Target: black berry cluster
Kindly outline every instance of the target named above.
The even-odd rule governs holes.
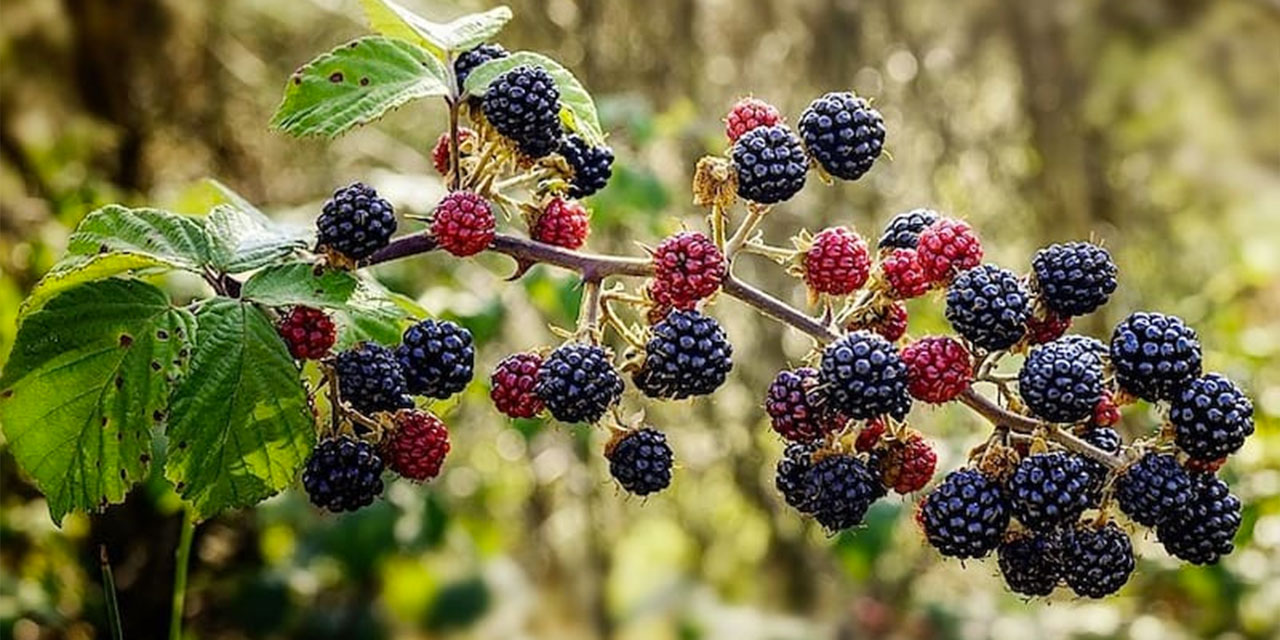
[[[1112,521],[1102,526],[1082,525],[1066,530],[1062,536],[1060,551],[1062,561],[1063,577],[1068,586],[1078,595],[1093,598],[1101,598],[1115,593],[1127,582],[1136,565],[1131,541],[1127,534]]]
[[[1121,474],[1116,481],[1116,497],[1122,511],[1137,523],[1150,527],[1158,525],[1172,514],[1185,508],[1191,498],[1191,483],[1188,474],[1172,455],[1149,452]]]
[[[670,483],[673,455],[664,435],[650,427],[624,433],[606,452],[611,475],[622,485],[625,490],[636,495],[643,496],[665,489]]]
[[[317,219],[317,243],[320,248],[331,250],[353,261],[362,260],[387,245],[397,226],[393,208],[387,201],[379,197],[375,190],[358,182],[335,191],[333,195],[324,205],[321,213]]]
[[[872,502],[885,495],[886,491],[876,474],[861,460],[852,456],[838,454],[825,457],[813,464],[806,481],[810,494],[808,505],[815,519],[829,531],[835,532],[853,527],[862,523]]]
[[[382,472],[385,465],[372,444],[346,437],[339,437],[321,441],[316,447],[308,461],[302,477],[304,487],[312,503],[318,507],[334,512],[354,511],[371,504],[383,490]]]
[[[560,93],[553,78],[541,67],[522,65],[500,75],[485,90],[482,112],[498,133],[514,142],[522,153],[532,158],[541,158],[557,150],[560,145],[561,132],[560,111]]]
[[[390,411],[412,407],[414,403],[408,394],[408,386],[398,361],[392,351],[376,343],[362,343],[338,354],[333,365],[338,381],[340,397],[354,409],[365,414]]]
[[[577,134],[569,134],[562,139],[558,151],[562,155],[572,171],[569,189],[569,197],[582,198],[592,195],[606,186],[612,174],[612,166],[614,159],[613,151],[607,146],[591,146]]]
[[[1201,373],[1201,347],[1196,333],[1178,317],[1155,313],[1139,312],[1131,315],[1115,327],[1110,346],[1111,360],[1120,387],[1141,398],[1152,401],[1172,399],[1182,386]]]
[[[596,345],[572,342],[559,346],[543,361],[538,371],[537,393],[554,418],[563,422],[597,422],[622,395],[624,384],[605,349]]]
[[[882,117],[866,100],[848,92],[831,92],[813,101],[801,115],[798,126],[805,145],[810,154],[828,174],[846,180],[856,180],[866,173],[881,154],[885,138],[885,130]]]
[[[1033,348],[1019,374],[1019,391],[1028,408],[1037,416],[1049,422],[1070,423],[1081,421],[1091,416],[1103,393],[1103,373],[1101,360],[1078,344],[1069,341],[1059,340]]]
[[[949,473],[941,484],[928,494],[920,508],[919,518],[928,542],[943,555],[962,559],[984,557],[999,545],[1009,524],[1011,512],[1003,487],[995,480],[976,469],[962,469]]]
[[[1195,564],[1212,564],[1235,549],[1233,540],[1240,526],[1242,505],[1237,497],[1231,494],[1227,484],[1212,474],[1199,473],[1192,476],[1189,502],[1184,508],[1173,513],[1156,527],[1158,538],[1170,555]]]
[[[1105,304],[1117,286],[1116,274],[1117,269],[1108,251],[1097,245],[1085,241],[1051,245],[1037,252],[1032,263],[1035,281],[1041,299],[1049,309],[1063,316],[1077,316],[1090,313]]]
[[[895,215],[885,227],[878,241],[878,248],[882,250],[897,248],[906,249],[916,249],[920,233],[939,219],[939,215],[935,210],[921,208],[912,210]]]
[[[1178,393],[1171,404],[1169,417],[1176,430],[1175,441],[1179,448],[1194,458],[1210,460],[1233,454],[1254,431],[1252,403],[1234,383],[1220,374],[1210,373],[1193,380]]]
[[[962,272],[956,276],[947,290],[945,316],[958,333],[978,347],[989,350],[1007,349],[1017,343],[1025,334],[1027,321],[1031,313],[1030,296],[1018,277],[1012,272],[991,264],[984,264]]]
[[[1002,542],[997,549],[999,568],[1006,584],[1013,592],[1030,597],[1047,596],[1052,593],[1062,579],[1062,571],[1058,536],[1029,533],[1012,535]]]
[[[414,394],[443,399],[463,390],[472,379],[474,363],[474,349],[471,332],[452,322],[440,320],[427,319],[413,325],[404,332],[401,345],[396,349],[396,356],[405,375],[409,391]]]
[[[732,367],[732,347],[717,320],[694,310],[672,310],[663,321],[651,327],[641,366],[633,377],[636,386],[649,397],[679,399],[712,393],[723,383]]]
[[[816,448],[812,444],[796,443],[788,446],[776,465],[775,486],[782,495],[787,504],[801,512],[808,514],[813,512],[813,488],[810,482],[810,472],[813,468],[812,456]]]
[[[504,47],[495,43],[482,43],[460,54],[454,61],[454,69],[458,86],[461,89],[471,71],[482,64],[494,60],[508,57],[509,53]]]
[[[1077,456],[1063,452],[1053,452],[1029,456],[1019,463],[1008,482],[1007,490],[1013,516],[1026,527],[1036,532],[1049,532],[1061,526],[1075,521],[1089,505],[1089,495],[1093,479],[1085,465]]]
[[[798,138],[784,125],[774,125],[755,128],[741,136],[732,147],[732,160],[736,169],[739,194],[745,199],[763,204],[772,204],[791,199],[804,185],[807,177],[808,161]]]
[[[827,387],[827,400],[834,410],[855,419],[866,419],[887,415],[900,419],[905,417],[911,405],[906,364],[902,361],[896,348],[881,336],[869,331],[862,330],[849,333],[827,346],[822,355],[819,380]]]

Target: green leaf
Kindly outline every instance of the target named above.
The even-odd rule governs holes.
[[[198,219],[161,210],[148,208],[133,209],[113,204],[94,211],[84,218],[69,238],[65,255],[35,286],[23,305],[23,315],[39,308],[56,294],[82,283],[130,271],[179,269],[197,272],[210,260],[209,239]]]
[[[139,280],[112,279],[80,285],[53,298],[44,308],[29,315],[19,331],[15,348],[0,380],[0,419],[7,442],[18,464],[47,497],[51,516],[57,524],[68,511],[97,509],[122,500],[132,484],[145,477],[152,446],[152,427],[163,424],[171,387],[184,371],[190,340],[195,331],[194,318],[185,310],[174,308],[161,290]]]
[[[512,11],[504,5],[484,12],[466,15],[447,23],[436,23],[420,16],[391,0],[360,0],[372,29],[384,35],[414,42],[428,49],[443,59],[447,53],[468,49],[488,40],[498,33],[512,17]]]
[[[359,283],[358,278],[349,272],[320,268],[310,263],[291,263],[267,268],[253,275],[245,284],[242,291],[242,297],[273,307],[293,305],[303,305],[315,307],[343,307],[355,292]]]
[[[534,52],[520,51],[509,56],[481,64],[467,75],[463,91],[472,95],[481,95],[498,76],[519,66],[528,65],[542,67],[554,80],[559,90],[562,107],[561,118],[569,129],[578,133],[592,146],[604,145],[604,136],[594,101],[578,79],[572,73],[550,58]]]
[[[210,252],[211,266],[220,272],[239,273],[259,268],[287,257],[308,246],[310,234],[308,230],[278,225],[255,210],[247,211],[235,206],[219,205],[212,210],[205,220],[205,227],[211,242]]]
[[[181,497],[190,502],[198,519],[206,518],[224,509],[253,505],[293,483],[315,443],[314,422],[296,365],[264,312],[250,303],[216,297],[197,311],[198,334],[188,377],[174,394],[168,436],[169,450],[165,476],[174,482]]]
[[[404,295],[389,292],[377,282],[362,279],[345,305],[334,309],[335,320],[340,328],[336,348],[343,349],[361,341],[371,341],[386,345],[399,343],[403,331],[412,319],[427,316],[426,310]]]
[[[333,137],[355,126],[368,123],[412,99],[449,94],[451,75],[441,62],[428,51],[412,42],[384,37],[366,37],[348,43],[315,59],[294,73],[289,80],[283,102],[272,119],[272,126],[295,136],[319,135]]]

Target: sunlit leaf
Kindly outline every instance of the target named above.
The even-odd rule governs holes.
[[[219,205],[212,210],[204,221],[210,240],[210,251],[211,265],[216,270],[227,273],[239,273],[259,268],[294,254],[308,246],[310,235],[309,230],[280,225],[260,215],[231,205]]]
[[[253,275],[245,284],[242,291],[242,297],[270,306],[303,305],[315,307],[343,307],[356,291],[359,279],[349,272],[321,268],[309,263],[291,263],[267,268]]]
[[[390,0],[360,0],[372,29],[381,34],[417,43],[443,58],[446,53],[465,50],[488,40],[498,33],[512,17],[512,11],[506,6],[500,6],[484,12],[466,15],[446,23],[433,22]]]

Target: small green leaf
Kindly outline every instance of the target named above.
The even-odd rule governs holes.
[[[69,238],[65,255],[35,286],[23,305],[22,315],[35,310],[58,293],[82,283],[130,271],[179,269],[197,272],[210,260],[209,239],[199,219],[151,208],[133,209],[113,204],[94,211],[84,218]]]
[[[169,452],[165,475],[174,483],[180,496],[191,503],[198,518],[204,519],[224,509],[249,506],[279,492],[293,482],[314,445],[316,432],[299,371],[268,317],[254,304],[218,297],[208,302],[197,313],[197,345],[187,378],[174,394],[168,437]]]
[[[334,309],[335,320],[339,327],[337,349],[343,349],[361,341],[371,341],[386,345],[399,343],[403,331],[412,319],[428,315],[425,310],[406,296],[388,291],[378,283],[369,280],[361,279],[358,286],[345,305]]]
[[[498,76],[519,66],[528,65],[542,67],[554,80],[559,90],[562,107],[561,117],[569,129],[578,133],[592,146],[604,145],[604,137],[594,100],[581,83],[572,73],[550,58],[534,52],[520,51],[507,57],[489,61],[472,70],[467,76],[463,91],[472,95],[481,95]]]
[[[315,59],[294,73],[288,83],[283,101],[272,120],[272,126],[295,136],[319,135],[333,137],[355,126],[368,123],[412,99],[449,94],[451,74],[434,55],[412,42],[384,37],[366,37],[348,43]]]
[[[291,263],[267,268],[253,275],[245,284],[242,291],[242,297],[273,307],[293,305],[303,305],[315,307],[343,307],[357,289],[359,279],[349,272],[320,268],[318,274],[316,265],[308,263]]]
[[[0,380],[0,423],[17,463],[46,495],[51,516],[57,524],[68,511],[97,509],[122,501],[130,486],[145,477],[153,441],[152,428],[164,424],[171,386],[182,376],[195,328],[193,316],[185,310],[174,308],[161,290],[138,280],[110,279],[78,286],[53,298],[45,307],[29,315],[20,329],[13,352]]]
[[[420,16],[392,0],[360,0],[372,29],[381,34],[414,42],[428,49],[443,59],[448,52],[456,52],[468,49],[488,40],[498,33],[512,17],[512,11],[504,5],[484,12],[466,15],[447,23],[436,23]]]
[[[278,225],[255,210],[247,211],[232,205],[217,205],[205,219],[205,227],[211,241],[211,266],[220,272],[239,273],[259,268],[287,257],[308,246],[310,234],[308,230]]]

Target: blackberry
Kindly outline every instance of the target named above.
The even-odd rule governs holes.
[[[973,377],[972,358],[963,344],[953,338],[945,336],[928,336],[910,343],[902,349],[901,357],[907,366],[909,383],[908,388],[910,394],[916,399],[933,404],[941,404],[951,401],[970,387]]]
[[[1032,349],[1019,373],[1018,388],[1021,397],[1033,414],[1047,421],[1059,423],[1075,423],[1089,418],[1103,395],[1103,372],[1100,360],[1077,343],[1059,340]]]
[[[496,220],[491,206],[482,196],[468,191],[455,191],[446,195],[437,205],[433,212],[430,223],[431,234],[437,245],[455,256],[462,257],[471,256],[488,248],[493,241],[496,230]]]
[[[578,201],[555,197],[548,202],[530,225],[530,234],[533,239],[541,242],[574,250],[581,248],[589,233],[589,213]]]
[[[459,90],[463,87],[466,79],[472,70],[489,61],[508,57],[509,53],[504,47],[495,43],[482,43],[458,55],[453,64]]]
[[[302,477],[302,482],[312,504],[335,513],[354,511],[371,504],[382,493],[384,486],[381,477],[384,464],[374,447],[368,443],[343,436],[322,440],[316,447],[307,462]]]
[[[672,310],[665,319],[650,329],[641,367],[632,377],[636,385],[647,397],[682,399],[692,396],[710,394],[723,384],[732,366],[732,347],[719,323],[713,318],[694,310]]]
[[[903,495],[913,493],[921,489],[931,481],[936,470],[937,456],[930,444],[918,433],[912,432],[905,440],[892,442],[879,461],[879,475],[884,485]]]
[[[279,334],[284,340],[292,356],[298,360],[321,359],[327,355],[336,341],[337,334],[335,325],[325,312],[319,309],[295,305],[279,323],[277,329]]]
[[[819,376],[815,369],[803,367],[792,370],[784,370],[778,373],[767,392],[764,404],[766,412],[770,416],[773,429],[784,438],[793,442],[813,442],[839,426],[842,421],[837,414],[827,407],[824,393],[819,387]]]
[[[775,487],[783,496],[788,505],[803,513],[813,513],[813,490],[809,475],[813,467],[812,456],[814,449],[812,445],[800,443],[788,445],[776,466]]]
[[[885,227],[877,245],[880,250],[896,248],[905,249],[916,249],[920,233],[939,219],[940,215],[934,210],[919,208],[895,215]]]
[[[1101,527],[1082,526],[1064,531],[1062,538],[1061,551],[1063,576],[1068,586],[1080,597],[1101,598],[1117,592],[1128,580],[1135,567],[1135,561],[1131,540],[1113,521]]]
[[[1169,400],[1175,397],[1182,386],[1201,373],[1201,349],[1196,332],[1177,317],[1158,313],[1138,312],[1132,314],[1116,326],[1111,340],[1110,353],[1118,384],[1125,390],[1141,398],[1152,401]]]
[[[803,111],[798,124],[806,148],[816,161],[831,175],[846,180],[856,180],[867,172],[881,153],[885,137],[883,118],[866,100],[848,92],[830,92],[816,99]]]
[[[1014,516],[1027,528],[1042,533],[1072,522],[1088,507],[1092,478],[1083,462],[1079,457],[1063,452],[1054,452],[1033,455],[1023,459],[1015,469],[1008,483],[1009,502]]]
[[[513,141],[523,154],[535,159],[547,156],[559,147],[561,130],[560,117],[560,93],[552,77],[541,67],[521,65],[497,77],[486,90],[483,101],[483,112],[485,117],[501,135]]]
[[[607,146],[594,147],[590,145],[578,135],[568,134],[560,141],[559,152],[572,170],[572,176],[570,180],[569,195],[574,198],[581,198],[589,196],[604,188],[612,175],[612,166],[614,159],[613,151]]]
[[[1254,431],[1252,402],[1231,380],[1217,373],[1210,373],[1193,380],[1174,398],[1170,408],[1169,418],[1175,428],[1175,443],[1192,458],[1209,460],[1221,458],[1237,451]]]
[[[886,493],[877,476],[865,463],[852,456],[837,454],[828,456],[815,463],[809,474],[809,482],[812,493],[810,505],[814,518],[830,532],[834,533],[861,524],[871,503]]]
[[[928,278],[919,259],[917,250],[911,249],[893,249],[881,254],[880,269],[889,297],[899,300],[918,297],[928,292],[934,283]]]
[[[1016,593],[1029,597],[1048,596],[1057,586],[1061,579],[1062,569],[1058,556],[1057,540],[1053,535],[1021,534],[1012,536],[1003,541],[998,548],[998,565],[1007,586]]]
[[[1110,427],[1100,426],[1093,426],[1082,430],[1078,435],[1081,439],[1108,453],[1118,454],[1123,446],[1123,442],[1119,432]],[[1096,506],[1100,503],[1102,492],[1109,474],[1110,470],[1105,464],[1082,455],[1080,459],[1090,477],[1089,500],[1090,507]]]
[[[338,354],[334,363],[334,369],[338,379],[340,397],[358,411],[365,414],[381,411],[392,411],[413,407],[413,401],[407,394],[408,390],[406,380],[394,353],[383,346],[373,343],[362,343]]]
[[[506,416],[513,418],[532,418],[542,411],[544,404],[536,394],[537,374],[543,360],[541,356],[533,353],[516,353],[506,357],[496,366],[491,376],[491,386],[490,397],[497,409]]]
[[[763,204],[771,204],[785,201],[799,192],[804,185],[807,175],[807,160],[798,138],[784,125],[760,126],[742,135],[733,145],[731,155],[737,174],[739,195],[748,200]]]
[[[947,290],[945,316],[955,330],[976,346],[992,351],[1006,349],[1017,343],[1025,333],[1026,322],[1031,312],[1030,297],[1015,273],[991,264],[984,264],[962,272],[956,276]]]
[[[427,412],[412,410],[397,413],[394,420],[395,428],[384,434],[380,448],[388,467],[397,474],[415,482],[427,481],[437,476],[450,449],[449,434],[445,424],[436,416]]]
[[[474,347],[471,333],[466,329],[450,321],[426,319],[408,328],[402,336],[402,343],[396,350],[396,356],[407,381],[409,391],[414,394],[443,399],[463,390],[472,379],[474,363]]]
[[[691,309],[696,302],[710,296],[719,290],[727,271],[728,263],[723,254],[709,237],[697,232],[683,231],[665,238],[653,251],[654,283],[651,289],[653,301],[681,309]]]
[[[855,232],[845,227],[832,227],[823,230],[814,236],[812,243],[804,253],[802,261],[803,277],[807,285],[814,291],[837,296],[850,294],[864,285],[870,274],[871,260],[865,241]]]
[[[978,266],[984,253],[980,239],[969,224],[963,221],[949,218],[940,218],[920,232],[916,248],[918,261],[926,275],[931,281],[944,284],[950,281],[956,274]]]
[[[730,142],[734,142],[745,133],[760,126],[770,126],[775,125],[782,121],[781,115],[776,107],[762,100],[752,97],[744,97],[734,104],[725,119],[726,135]]]
[[[623,391],[623,381],[616,371],[607,352],[600,346],[578,343],[566,343],[554,350],[543,362],[538,371],[538,381],[535,390],[553,417],[562,422],[597,422],[620,397]]]
[[[1230,554],[1234,549],[1233,540],[1241,524],[1241,502],[1236,496],[1232,495],[1224,482],[1211,474],[1198,473],[1192,476],[1191,500],[1185,509],[1180,510],[1158,525],[1156,530],[1158,538],[1170,554],[1185,561],[1200,565],[1216,563],[1222,556]]]
[[[1030,345],[1044,344],[1059,339],[1072,326],[1072,317],[1064,316],[1047,311],[1043,316],[1035,314],[1027,319],[1027,339]]]
[[[1117,268],[1106,249],[1094,244],[1085,242],[1072,242],[1063,244],[1055,244],[1038,251],[1033,258],[1032,265],[1037,290],[1046,307],[1052,311],[1065,316],[1078,316],[1090,313],[1105,304],[1117,286]]]
[[[331,198],[324,204],[322,212],[317,219],[317,247],[329,249],[353,261],[359,261],[371,255],[388,244],[397,227],[393,208],[387,201],[379,197],[376,191],[360,182],[356,182],[346,187],[336,190]]]
[[[918,515],[928,542],[943,555],[962,559],[984,557],[999,545],[1010,520],[1010,510],[1000,485],[994,480],[976,469],[961,469],[952,472],[925,498]]]
[[[627,432],[607,447],[606,453],[611,475],[622,485],[625,490],[636,495],[643,496],[662,490],[670,484],[673,455],[664,434],[651,428],[645,428]]]
[[[1191,499],[1191,482],[1187,473],[1170,454],[1148,453],[1121,474],[1115,482],[1115,495],[1122,511],[1137,523],[1150,527],[1158,525],[1170,516],[1186,508]]]
[[[853,419],[866,419],[886,415],[902,420],[911,407],[911,398],[907,391],[908,381],[907,367],[892,344],[879,335],[865,330],[859,330],[845,335],[826,347],[821,358],[820,381],[828,387],[828,399],[834,409]]]

